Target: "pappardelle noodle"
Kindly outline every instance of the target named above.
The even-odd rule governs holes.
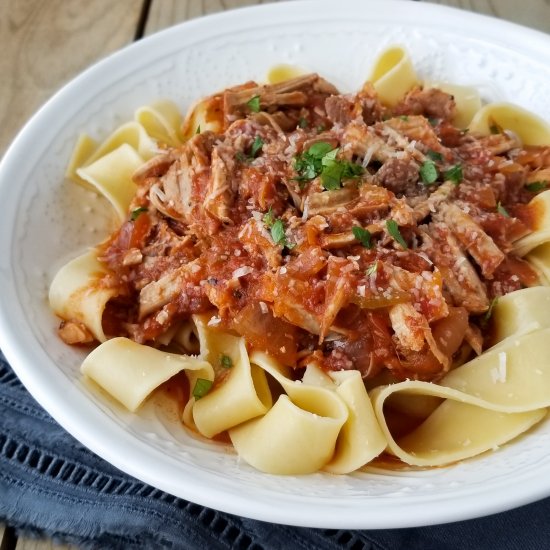
[[[210,439],[226,433],[239,456],[255,468],[272,474],[304,474],[321,470],[340,474],[353,472],[384,453],[412,466],[441,466],[472,457],[512,440],[543,419],[550,404],[550,363],[547,359],[550,317],[550,127],[535,115],[508,103],[483,105],[475,88],[419,80],[407,53],[397,45],[379,55],[369,79],[357,93],[343,94],[317,74],[272,70],[269,85],[246,82],[198,101],[183,119],[170,101],[139,108],[133,121],[121,126],[100,145],[83,135],[77,144],[66,175],[106,197],[118,219],[118,227],[104,242],[65,265],[52,281],[49,303],[62,320],[58,333],[67,344],[96,345],[82,364],[82,371],[132,412],[161,384],[183,371],[189,389],[182,420],[185,426]]]

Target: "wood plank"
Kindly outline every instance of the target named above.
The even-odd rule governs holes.
[[[145,34],[151,34],[165,28],[190,19],[222,11],[243,7],[275,2],[277,0],[194,0],[190,1],[170,0],[152,0],[145,29]]]
[[[109,0],[91,0],[69,3],[64,0],[33,1],[1,0],[0,6],[0,70],[0,156],[15,134],[35,110],[63,84],[92,63],[127,44],[133,40],[141,12],[143,0],[126,0],[120,3]]]
[[[464,9],[470,11],[494,16],[550,33],[550,0],[529,0],[525,1],[515,0],[424,0],[434,3],[446,5]]]
[[[423,0],[434,3],[452,6],[479,13],[495,16],[547,32],[550,32],[550,0],[529,0],[527,5],[517,0]],[[266,3],[274,0],[196,0],[183,2],[179,0],[152,0],[144,34],[151,34],[169,26],[197,17],[235,8]]]

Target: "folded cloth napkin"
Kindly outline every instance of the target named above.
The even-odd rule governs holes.
[[[323,550],[334,549],[367,550],[429,550],[464,549],[535,550],[550,547],[550,498],[512,511],[475,520],[431,527],[408,529],[359,531],[297,528],[246,519],[208,509],[172,496],[126,475],[90,452],[61,428],[33,399],[18,380],[0,352],[0,522],[13,527],[21,534],[50,538],[58,542],[72,543],[84,548],[117,549],[233,549],[244,550],[280,549]]]

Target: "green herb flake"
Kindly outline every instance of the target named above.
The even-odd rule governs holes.
[[[261,150],[264,144],[264,142],[261,137],[257,136],[256,136],[253,143],[251,148],[250,155],[251,158],[255,158],[257,155]]]
[[[224,368],[232,368],[233,364],[233,362],[230,356],[223,354],[220,357],[220,365]]]
[[[359,226],[352,227],[352,232],[355,238],[366,248],[371,249],[373,245],[371,241],[371,233],[367,230]]]
[[[322,124],[318,126],[317,127],[316,129],[318,133],[321,133],[325,131],[326,129],[325,125],[323,124]]]
[[[309,124],[306,118],[302,117],[301,116],[298,122],[298,126],[303,129],[307,128],[309,125]]]
[[[501,129],[496,125],[495,124],[491,125],[489,129],[491,134],[499,134],[501,133]]]
[[[443,173],[444,179],[451,181],[456,185],[462,182],[463,178],[463,172],[461,164],[457,164]]]
[[[212,381],[206,379],[198,378],[193,389],[192,394],[197,400],[205,396],[210,390],[213,384]]]
[[[248,158],[242,151],[241,153],[240,151],[235,154],[235,157],[239,162],[246,163],[250,160]]]
[[[482,319],[482,325],[485,326],[489,321],[493,313],[494,307],[497,305],[498,301],[498,297],[494,297],[491,301],[488,309]]]
[[[436,166],[432,160],[426,160],[421,166],[419,171],[422,181],[426,185],[431,185],[435,183],[438,177],[438,172]]]
[[[443,159],[443,157],[441,153],[434,151],[430,149],[427,153],[426,156],[433,161],[442,161]]]
[[[536,181],[526,184],[525,187],[526,189],[531,192],[538,192],[543,190],[547,188],[550,182],[548,181]]]
[[[141,214],[148,211],[149,210],[145,207],[139,207],[137,208],[131,212],[130,219],[131,221],[135,221]]]
[[[276,219],[270,206],[267,212],[262,219],[266,227],[270,230],[271,236],[275,244],[283,246],[289,250],[293,249],[297,245],[294,243],[289,243],[286,237],[285,232],[283,221],[280,219]]]
[[[303,182],[311,180],[318,176],[321,176],[321,183],[324,188],[328,190],[334,190],[340,188],[342,180],[356,177],[364,173],[363,167],[357,164],[346,161],[341,161],[336,158],[340,148],[333,148],[331,144],[321,141],[312,145],[308,150],[294,158],[294,168],[298,174],[296,181]]]
[[[258,95],[254,95],[246,104],[251,111],[256,113],[260,112],[260,96]]]
[[[267,228],[271,228],[275,222],[275,218],[273,214],[272,209],[273,208],[269,207],[268,211],[263,217],[263,221]]]
[[[307,152],[308,155],[317,159],[322,160],[323,157],[333,150],[332,145],[327,142],[321,141],[311,145]]]
[[[403,121],[408,121],[409,119],[410,118],[406,115],[403,115],[399,116],[399,119]]]
[[[282,245],[284,246],[286,239],[284,225],[281,219],[277,219],[271,226],[271,236],[275,244]]]
[[[365,273],[366,276],[370,276],[376,273],[378,269],[378,261],[375,261],[371,263],[366,270]]]
[[[401,245],[404,249],[408,249],[408,245],[403,238],[400,232],[398,224],[394,220],[390,219],[386,221],[386,225],[388,232],[397,243]]]
[[[438,125],[439,121],[437,118],[432,118],[430,117],[429,116],[428,121],[432,127],[434,127]]]
[[[335,190],[341,188],[341,182],[344,171],[344,165],[336,161],[332,163],[324,166],[322,170],[321,177],[321,183],[323,187],[327,190]]]
[[[508,218],[510,218],[510,214],[508,212],[502,205],[500,201],[499,201],[496,208],[498,213]]]

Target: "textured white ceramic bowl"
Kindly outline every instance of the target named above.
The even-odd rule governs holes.
[[[278,477],[261,474],[239,461],[228,448],[194,438],[151,406],[142,416],[131,416],[83,385],[78,372],[83,353],[64,345],[56,336],[57,321],[47,307],[47,290],[53,274],[60,265],[106,235],[110,211],[98,197],[63,180],[63,172],[78,132],[85,131],[100,139],[120,123],[131,118],[134,108],[161,97],[172,98],[184,109],[196,98],[247,79],[263,79],[268,68],[280,62],[296,64],[325,76],[344,91],[355,91],[365,78],[376,54],[388,44],[398,43],[408,47],[420,76],[477,86],[486,100],[511,100],[550,119],[550,38],[543,34],[500,21],[429,4],[388,1],[292,2],[230,12],[186,23],[136,43],[87,70],[55,95],[29,122],[9,149],[0,167],[0,344],[9,361],[31,393],[68,431],[95,452],[123,470],[166,491],[204,505],[253,518],[296,525],[342,528],[373,528],[415,526],[469,518],[509,508],[550,495],[550,423],[544,423],[526,436],[487,455],[449,467],[419,472],[364,471],[338,477],[321,473],[300,477]]]

